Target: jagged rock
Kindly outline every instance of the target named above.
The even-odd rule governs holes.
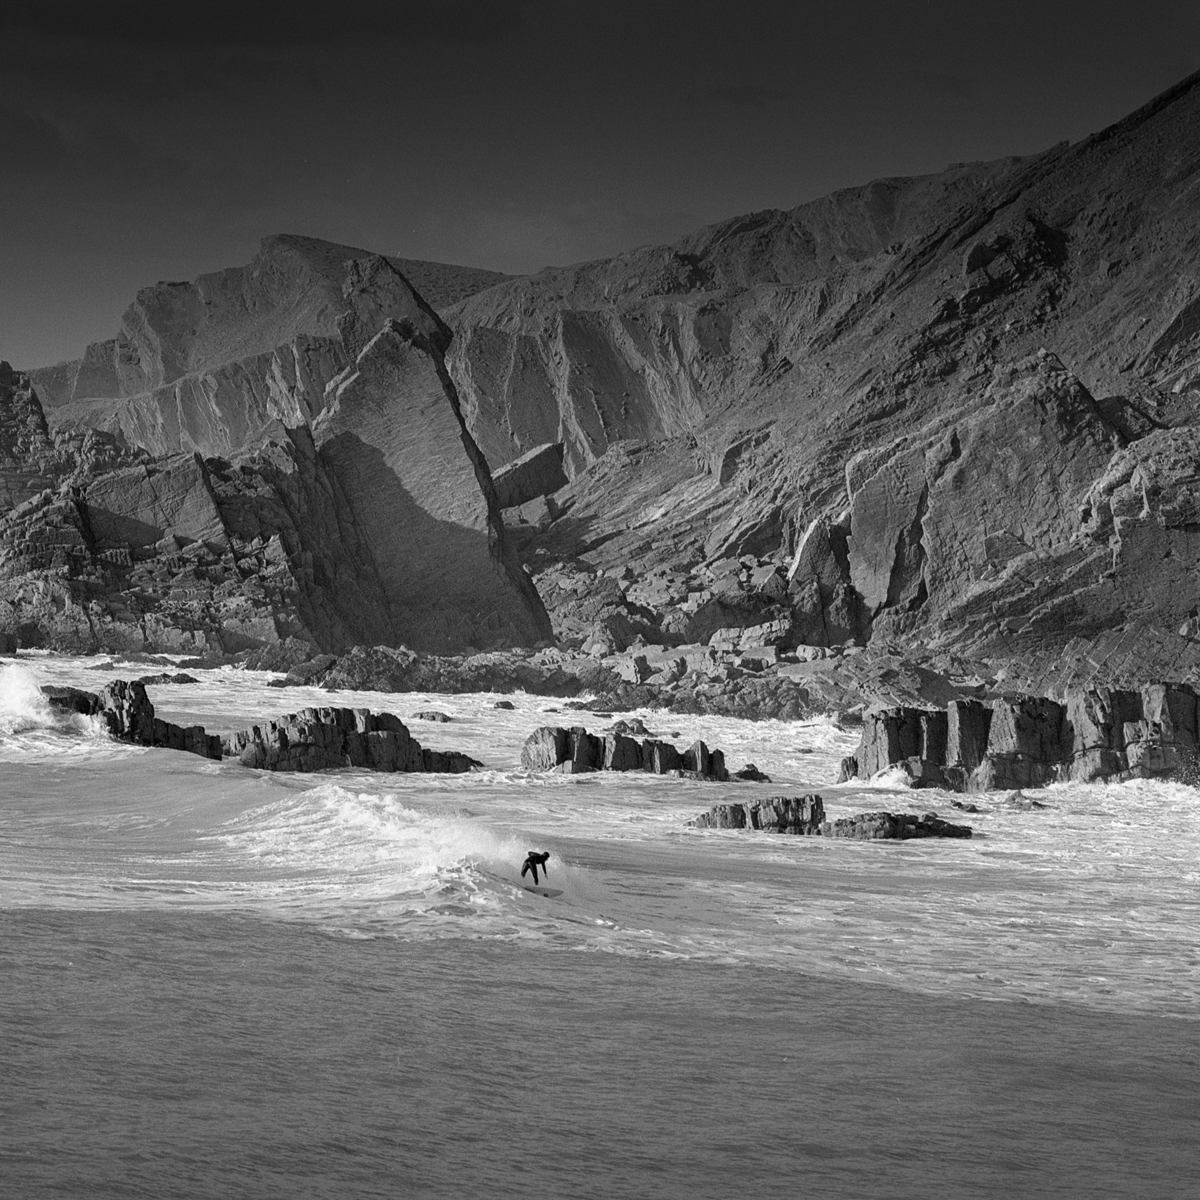
[[[778,796],[746,803],[721,803],[686,824],[700,828],[722,828],[749,829],[796,835],[820,835],[825,825],[825,812],[822,797],[816,794],[809,794],[797,797]]]
[[[561,727],[540,727],[527,737],[521,752],[521,766],[523,770],[539,771],[552,770],[568,759],[568,731]]]
[[[443,357],[451,333],[389,259],[304,238],[268,238],[254,263],[183,285],[164,285],[141,292],[116,341],[91,348],[81,361],[36,373],[58,427],[105,425],[53,443],[27,377],[0,384],[0,455],[17,455],[27,476],[8,520],[0,522],[0,554],[10,586],[0,586],[0,626],[15,629],[23,643],[69,649],[158,647],[232,655],[291,640],[308,648],[283,667],[358,643],[401,642],[442,650],[536,643],[552,634],[548,616],[506,537],[487,463],[468,432]],[[35,436],[4,436],[10,420],[33,406]],[[36,495],[27,475],[40,473]]]
[[[185,685],[199,683],[198,678],[182,672],[173,673],[165,672],[141,677],[136,681],[144,686],[159,685]]]
[[[1042,786],[1061,779],[1089,780],[1192,773],[1200,759],[1200,694],[1189,684],[1152,684],[1138,691],[1105,689],[1070,692],[1063,703],[1036,696],[1001,697],[989,702],[952,701],[946,714],[911,708],[876,709],[866,714],[858,754],[843,761],[843,777],[867,776],[892,766],[902,766],[916,786],[946,787],[959,791],[1000,791]]]
[[[225,754],[239,759],[243,766],[259,769],[307,772],[349,767],[367,768],[383,772],[423,772],[462,773],[483,764],[459,752],[440,752],[422,748],[399,719],[390,713],[373,713],[367,709],[312,707],[224,738]]]
[[[562,514],[524,548],[538,579],[581,557],[595,575],[630,567],[639,585],[662,567],[664,588],[627,587],[664,642],[683,632],[681,605],[742,591],[741,556],[756,556],[755,572],[786,563],[794,640],[829,647],[852,639],[915,654],[934,644],[1006,666],[1011,688],[1061,697],[1072,686],[1102,683],[1128,688],[1156,678],[1190,678],[1200,667],[1200,617],[1195,616],[1196,398],[1200,383],[1200,329],[1194,285],[1200,198],[1192,187],[1200,76],[1192,76],[1108,130],[1032,157],[956,166],[936,176],[875,182],[790,209],[733,218],[667,245],[546,272],[480,292],[445,314],[456,332],[449,362],[488,460],[499,465],[549,437],[563,437],[570,484],[555,495]],[[546,599],[559,637],[583,636],[569,600]]]
[[[726,781],[729,777],[722,751],[710,749],[700,740],[681,753],[672,743],[650,738],[640,743],[622,733],[612,732],[603,737],[589,734],[583,726],[569,728],[540,727],[528,737],[522,749],[521,764],[524,770],[554,770],[564,773],[581,773],[599,770],[641,770],[655,774],[679,773],[696,778]]]
[[[513,711],[516,706],[510,701],[502,700],[494,703],[493,708],[498,710]]]
[[[825,823],[821,831],[825,836],[863,840],[925,838],[930,837],[967,838],[973,836],[971,827],[948,822],[931,812],[919,817],[914,814],[896,814],[888,812],[873,812],[860,814]]]
[[[412,719],[438,723],[447,723],[453,719],[447,714],[438,710],[420,710],[412,713]]]
[[[181,727],[157,718],[142,681],[110,681],[98,694],[75,688],[46,685],[41,689],[53,710],[100,717],[114,738],[140,745],[155,746],[183,751],[218,760],[222,758],[221,739],[215,735],[208,735],[202,726]]]

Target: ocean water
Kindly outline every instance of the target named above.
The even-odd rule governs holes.
[[[872,844],[688,829],[683,822],[722,799],[819,790],[832,817],[879,808],[956,816],[945,793],[908,791],[897,778],[832,785],[856,738],[827,722],[752,722],[640,712],[653,732],[686,743],[698,736],[771,774],[771,785],[721,785],[635,775],[544,777],[519,771],[520,744],[536,725],[580,720],[543,697],[435,696],[268,689],[262,674],[199,671],[200,684],[150,688],[159,715],[224,733],[311,703],[366,705],[402,716],[437,707],[450,723],[408,722],[424,745],[467,751],[487,766],[466,776],[282,775],[111,742],[87,718],[55,719],[37,691],[46,681],[93,688],[138,670],[105,668],[102,660],[26,655],[0,668],[0,1197],[666,1197],[1197,1196],[1200,1158],[1200,792],[1179,784],[1066,785],[1028,793],[1047,807],[1023,812],[983,797],[972,840]],[[527,849],[550,849],[551,900],[523,891],[517,872]]]

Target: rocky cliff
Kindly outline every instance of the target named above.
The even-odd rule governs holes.
[[[1011,677],[1056,691],[1081,680],[1117,683],[1180,677],[1200,669],[1196,449],[1200,380],[1200,75],[1192,76],[1116,125],[1078,143],[993,163],[956,165],[933,177],[876,181],[785,212],[761,212],[700,231],[676,244],[510,281],[475,294],[443,313],[456,332],[449,359],[474,435],[495,468],[546,442],[563,442],[570,481],[528,533],[524,551],[534,564],[575,561],[605,580],[630,567],[623,594],[655,569],[696,576],[703,566],[748,555],[783,572],[794,641],[828,646],[849,640],[924,654],[930,648],[1006,664]],[[737,622],[762,621],[752,605]]]
[[[282,440],[224,459],[185,453],[154,457],[95,430],[51,437],[29,379],[0,367],[0,481],[13,505],[0,515],[0,626],[24,645],[74,650],[171,650],[221,657],[293,644],[292,659],[360,644],[406,642],[431,649],[533,641],[545,634],[545,612],[506,543],[498,520],[489,520],[484,480],[472,476],[480,519],[470,528],[433,516],[379,465],[380,452],[352,434],[319,445],[307,427],[284,431]],[[384,538],[370,519],[375,507],[390,503],[395,528]],[[460,479],[475,468],[460,440]],[[368,466],[380,491],[374,495],[362,485]],[[444,397],[443,422],[459,428]],[[405,335],[394,330],[387,337],[405,346]]]
[[[149,613],[170,612],[166,625],[222,642],[293,637],[336,651],[356,642],[445,650],[558,638],[603,660],[643,644],[693,647],[708,659],[735,651],[743,673],[799,648],[794,669],[809,672],[816,649],[853,646],[1051,697],[1083,685],[1124,687],[1200,674],[1200,475],[1200,74],[1081,143],[914,179],[885,179],[794,208],[735,218],[665,246],[516,279],[393,259],[299,237],[270,238],[250,265],[140,292],[115,339],[89,348],[80,360],[2,382],[13,416],[3,419],[7,622],[85,629],[73,563],[106,578],[156,562],[151,599],[119,580],[95,585],[112,621],[154,645]],[[180,517],[126,496],[138,471],[204,480],[219,521],[197,489],[180,481]],[[663,674],[635,656],[620,666],[636,688]],[[170,555],[199,555],[179,587]]]
[[[291,640],[334,653],[358,643],[404,644],[431,651],[536,643],[552,635],[546,613],[506,534],[488,465],[468,431],[443,357],[452,334],[390,258],[310,239],[275,236],[251,263],[184,284],[166,283],[139,292],[116,339],[89,347],[82,359],[22,376],[10,370],[0,379],[0,480],[10,509],[0,520],[0,620],[26,643],[82,648],[193,650],[227,655]],[[408,263],[445,301],[504,277],[435,264]]]

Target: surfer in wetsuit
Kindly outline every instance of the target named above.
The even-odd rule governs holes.
[[[547,861],[550,856],[550,852],[540,853],[530,850],[521,870],[521,877],[525,876],[527,872],[532,872],[534,885],[538,884],[538,870],[539,866],[548,877]]]

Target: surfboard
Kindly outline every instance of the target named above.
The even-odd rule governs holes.
[[[555,898],[560,896],[564,893],[562,889],[547,887],[538,885],[524,884],[524,890],[549,898]]]

